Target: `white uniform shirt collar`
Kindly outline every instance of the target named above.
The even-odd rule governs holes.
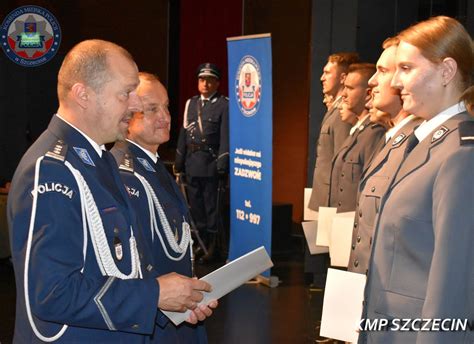
[[[466,111],[465,103],[461,102],[455,104],[436,115],[428,121],[425,120],[414,132],[417,138],[420,142],[430,134],[434,130],[449,119],[454,116],[462,112]]]
[[[350,135],[353,135],[356,130],[357,130],[370,114],[366,114],[366,115],[359,119],[355,125],[350,129]]]
[[[387,142],[392,138],[393,138],[398,131],[404,126],[412,120],[416,118],[414,115],[409,115],[402,120],[396,125],[388,130],[385,135],[385,142]]]
[[[61,116],[58,112],[56,115],[56,116],[73,128],[81,134],[91,145],[100,157],[102,157],[102,153],[103,149],[104,151],[106,150],[105,145],[100,145],[98,144],[87,135],[69,122],[62,117]]]
[[[137,143],[132,141],[128,139],[126,140],[139,148],[146,154],[151,158],[154,163],[157,163],[159,156],[157,153],[153,153],[146,149],[142,147],[138,144]]]
[[[342,100],[342,96],[340,95],[341,96],[337,96],[335,100],[332,103],[329,109],[327,110],[329,111],[340,105],[340,101]]]
[[[208,100],[206,101],[210,101],[214,96],[217,92],[217,91],[215,92],[207,98],[205,98],[201,93],[200,97],[201,101]]]

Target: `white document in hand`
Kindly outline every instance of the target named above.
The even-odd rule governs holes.
[[[329,248],[330,242],[330,234],[332,223],[333,218],[336,214],[338,208],[328,207],[319,207],[318,224],[318,228],[316,240],[316,246],[328,246]]]
[[[366,275],[329,268],[328,270],[324,296],[320,335],[326,337],[348,342],[357,343],[359,333],[357,332],[362,313],[362,308],[363,296],[366,280]]]
[[[330,237],[330,245],[329,250],[331,262],[331,266],[347,267],[349,260],[351,249],[352,238],[354,222],[355,212],[347,212],[345,213],[338,213],[333,217],[332,226]]]
[[[262,246],[236,259],[220,268],[201,278],[201,280],[208,282],[212,287],[212,291],[203,293],[203,300],[198,304],[208,304],[211,300],[216,300],[227,294],[249,280],[272,267],[273,263],[267,253],[264,247]],[[189,318],[190,312],[188,309],[185,313],[178,312],[162,311],[176,326]]]
[[[306,221],[308,222],[303,222],[302,225],[306,241],[308,245],[309,249],[311,255],[324,253],[328,253],[330,249],[326,246],[316,246],[317,226],[318,222],[316,221]]]
[[[304,221],[308,221],[317,220],[318,218],[318,212],[309,208],[308,209],[309,202],[312,192],[313,188],[305,188],[304,191],[304,212],[303,217]]]

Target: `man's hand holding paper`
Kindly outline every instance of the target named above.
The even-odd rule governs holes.
[[[213,289],[210,284],[204,281],[194,278],[190,278],[173,272],[156,278],[160,286],[160,292],[158,306],[161,310],[165,311],[182,312],[191,311],[187,322],[194,324],[203,320],[212,315],[212,310],[218,306],[217,301],[212,301],[207,305],[203,304],[198,307],[198,303],[202,301],[203,297],[203,292],[209,292]]]

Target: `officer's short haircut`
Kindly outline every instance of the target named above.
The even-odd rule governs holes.
[[[138,74],[141,81],[142,79],[149,82],[157,81],[155,82],[161,82],[158,76],[152,73],[146,72],[139,72]]]
[[[376,68],[375,64],[369,63],[354,63],[349,66],[347,74],[348,73],[357,73],[361,75],[362,77],[368,81],[371,77],[376,72]]]
[[[387,49],[393,46],[398,46],[400,42],[399,38],[396,36],[394,37],[388,37],[387,40],[386,38],[382,44],[382,48],[385,49]]]
[[[111,80],[111,77],[107,59],[109,52],[116,52],[133,62],[134,61],[130,53],[123,48],[111,42],[95,39],[81,42],[72,48],[66,56],[63,62],[58,75],[58,97],[60,101],[65,99],[67,94],[75,83],[80,82],[92,88],[94,91],[99,93],[102,89],[105,83]]]
[[[348,68],[351,64],[359,62],[359,57],[358,53],[354,52],[339,52],[337,53],[331,54],[328,58],[328,62],[336,63],[340,69],[341,72],[346,73],[348,69]]]

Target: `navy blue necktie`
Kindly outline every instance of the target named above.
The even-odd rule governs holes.
[[[414,132],[413,132],[407,140],[407,143],[405,151],[405,157],[414,149],[419,142],[419,141]]]

